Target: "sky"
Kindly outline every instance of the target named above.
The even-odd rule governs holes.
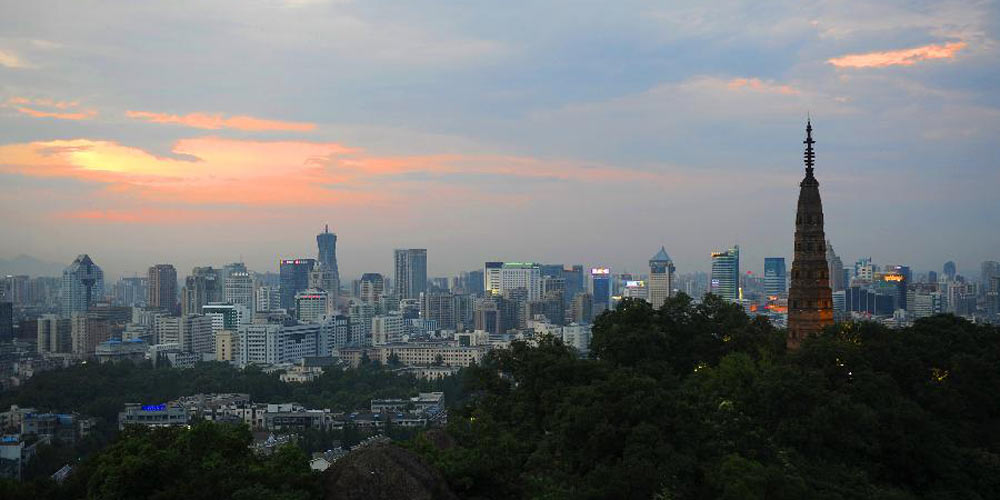
[[[972,276],[982,260],[1000,259],[1000,59],[998,2],[946,1],[546,1],[247,0],[142,2],[0,1],[0,258],[24,254],[65,264],[85,252],[112,277],[144,272],[152,263],[173,263],[184,276],[193,266],[243,261],[257,271],[276,271],[278,258],[315,256],[315,235],[327,223],[337,235],[341,276],[392,270],[392,248],[428,248],[429,275],[444,276],[479,267],[487,260],[528,260],[640,271],[662,244],[681,273],[710,269],[709,252],[740,244],[744,270],[761,271],[764,256],[791,256],[805,119],[812,116],[827,235],[845,263],[861,257],[938,271],[947,259]]]

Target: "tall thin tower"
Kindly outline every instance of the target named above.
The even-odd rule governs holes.
[[[335,233],[329,232],[329,227],[326,225],[323,233],[318,234],[316,238],[318,247],[318,262],[333,274],[333,279],[340,283],[338,266],[336,258],[336,245],[337,237]]]
[[[819,184],[813,173],[815,155],[813,145],[811,121],[807,121],[804,158],[805,162],[805,177],[801,182],[797,210],[792,278],[788,302],[788,327],[787,348],[796,350],[805,337],[818,333],[833,322],[833,310],[829,274],[830,270],[826,258],[826,245],[822,205],[819,190]]]

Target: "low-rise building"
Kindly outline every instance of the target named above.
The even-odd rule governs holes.
[[[119,428],[123,429],[129,425],[137,425],[153,427],[187,426],[190,421],[189,413],[184,407],[176,403],[156,404],[151,404],[128,403],[123,411],[119,413]]]
[[[95,349],[95,356],[100,363],[115,362],[126,360],[134,362],[140,362],[146,359],[148,349],[148,345],[144,340],[138,339],[130,340],[114,339],[110,339],[99,344]]]
[[[353,367],[359,366],[366,355],[370,360],[386,364],[393,360],[397,361],[402,365],[415,366],[431,366],[436,365],[466,367],[481,361],[490,348],[489,346],[459,346],[451,342],[411,342],[407,343],[397,343],[365,348],[350,347],[340,349],[339,353],[341,360]]]
[[[391,412],[402,412],[407,411],[420,413],[424,413],[433,410],[439,410],[444,408],[444,392],[426,392],[410,398],[374,399],[370,401],[370,409],[372,413]]]

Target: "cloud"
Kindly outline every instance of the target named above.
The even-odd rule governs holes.
[[[8,100],[4,107],[10,107],[22,114],[38,118],[52,118],[77,121],[89,119],[97,116],[98,112],[93,109],[80,110],[78,101],[58,101],[44,98],[34,99],[22,97],[13,97]]]
[[[445,194],[452,198],[458,193],[488,193],[501,180],[510,180],[521,194],[528,192],[540,182],[554,181],[598,184],[640,182],[650,185],[677,185],[685,180],[683,176],[572,162],[494,155],[457,155],[381,156],[337,143],[235,140],[210,136],[178,140],[171,150],[172,156],[156,156],[144,150],[111,141],[85,139],[44,141],[0,146],[0,172],[34,177],[74,179],[98,186],[94,201],[87,209],[61,213],[59,217],[104,222],[169,219],[176,210],[156,208],[161,205],[180,205],[213,213],[220,207],[317,207],[364,204],[384,207]],[[143,204],[145,211],[121,210],[119,204]]]
[[[792,86],[783,84],[776,84],[772,81],[763,81],[757,78],[734,78],[728,82],[727,87],[732,90],[740,90],[744,89],[761,92],[773,93],[791,95],[796,95],[801,92]]]
[[[0,66],[16,69],[26,68],[28,66],[18,55],[13,52],[5,50],[0,50]]]
[[[922,61],[937,59],[952,59],[958,51],[966,47],[966,42],[953,42],[940,45],[928,45],[907,49],[879,52],[874,52],[859,54],[852,54],[830,59],[827,62],[839,68],[880,68],[892,66],[910,66]]]
[[[194,128],[214,130],[223,129],[234,129],[248,131],[312,131],[317,126],[313,123],[269,120],[244,115],[232,116],[227,118],[220,114],[194,113],[181,116],[169,114],[143,111],[126,111],[126,117],[153,123],[176,124]]]

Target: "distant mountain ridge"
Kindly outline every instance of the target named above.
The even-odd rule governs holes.
[[[69,264],[44,261],[25,254],[23,254],[8,259],[0,258],[0,276],[9,275],[28,275],[33,277],[44,276],[61,276],[63,269]]]

